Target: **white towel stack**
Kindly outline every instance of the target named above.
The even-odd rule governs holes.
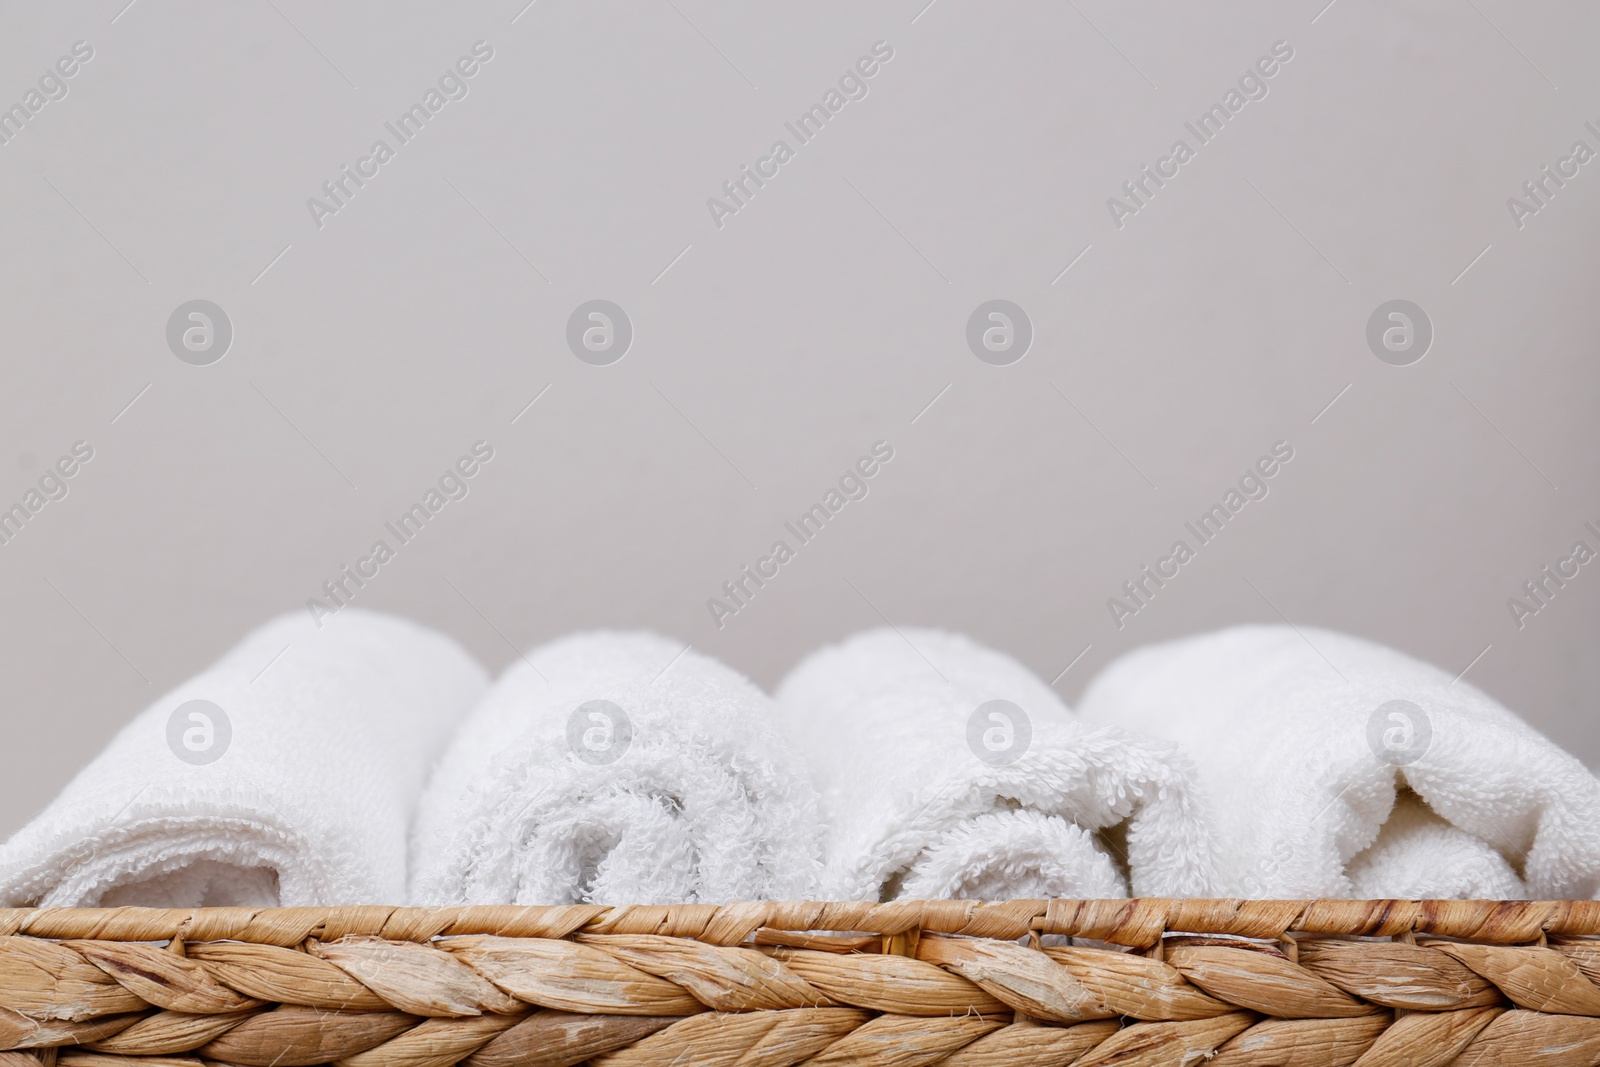
[[[40,816],[0,848],[0,906],[436,904],[707,903],[740,900],[1179,896],[1549,899],[1592,898],[1600,891],[1600,780],[1492,699],[1450,674],[1374,643],[1309,627],[1247,626],[1140,649],[1109,665],[1086,691],[1078,717],[1018,662],[955,634],[916,628],[870,630],[810,654],[781,682],[776,703],[731,669],[655,634],[594,632],[554,641],[515,663],[491,689],[482,669],[450,639],[405,621],[351,608],[317,626],[303,613],[276,619],[135,718]]]
[[[1084,717],[1175,740],[1195,762],[1218,835],[1216,849],[1222,893],[1255,897],[1385,897],[1592,898],[1600,887],[1600,782],[1579,763],[1486,695],[1444,671],[1368,641],[1323,630],[1282,626],[1246,626],[1136,650],[1106,668],[1085,694],[1079,708]]]
[[[415,834],[414,899],[419,903],[665,903],[807,898],[815,892],[818,869],[818,827],[814,794],[796,755],[777,732],[771,700],[732,669],[652,634],[599,632],[569,637],[544,646],[510,667],[456,736],[424,797]]]
[[[304,612],[281,617],[254,631],[212,667],[154,702],[125,728],[43,813],[0,848],[0,905],[283,906],[405,902],[408,823],[433,760],[458,721],[479,698],[488,682],[481,668],[451,640],[406,621],[350,608],[316,627]]]
[[[806,755],[822,799],[826,833],[824,895],[839,899],[1060,897],[1114,897],[1138,895],[1203,895],[1210,887],[1209,841],[1190,793],[1190,774],[1169,743],[1142,741],[1115,727],[1090,727],[1077,721],[1049,688],[1014,660],[953,634],[917,628],[882,628],[815,652],[796,667],[777,689],[784,724]]]

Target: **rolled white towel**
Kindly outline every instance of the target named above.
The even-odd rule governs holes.
[[[1190,773],[1168,743],[1144,741],[1118,729],[1078,723],[1049,687],[1012,659],[955,634],[919,628],[879,628],[810,654],[783,680],[777,692],[785,727],[800,743],[820,792],[826,829],[824,893],[838,899],[1062,897],[1099,898],[1127,896],[1130,884],[1137,895],[1203,895],[1210,887],[1209,835],[1190,796]]]
[[[776,729],[772,701],[744,678],[714,660],[652,634],[601,632],[576,635],[545,645],[509,668],[462,727],[424,795],[415,833],[413,899],[420,904],[481,903],[666,903],[805,898],[814,894],[818,872],[816,799],[798,758]]]
[[[1514,897],[1591,898],[1600,886],[1600,780],[1490,697],[1439,669],[1372,642],[1311,627],[1245,626],[1135,650],[1110,665],[1093,681],[1079,705],[1083,717],[1176,740],[1193,759],[1219,835],[1216,850],[1224,892],[1251,897],[1473,897],[1492,891]],[[1400,786],[1416,794],[1395,809]]]
[[[452,640],[404,620],[350,608],[316,626],[304,612],[283,616],[255,630],[210,668],[163,696],[127,725],[46,810],[0,848],[0,905],[285,906],[404,902],[408,825],[429,770],[454,725],[488,685],[483,669]]]

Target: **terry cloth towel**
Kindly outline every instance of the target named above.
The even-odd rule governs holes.
[[[659,904],[807,898],[815,893],[818,865],[816,799],[797,756],[777,731],[771,700],[738,673],[675,642],[647,633],[594,632],[558,639],[512,664],[461,728],[424,795],[415,832],[413,900],[420,904]]]
[[[1105,898],[1127,896],[1130,884],[1137,895],[1204,895],[1210,886],[1209,839],[1190,794],[1191,774],[1167,743],[1140,740],[1120,729],[1080,724],[1050,688],[1014,660],[955,634],[919,628],[878,628],[815,652],[793,669],[777,690],[784,723],[805,753],[821,796],[826,830],[824,892],[829,899],[860,900],[1039,897]]]
[[[431,766],[455,725],[488,686],[484,671],[452,640],[404,620],[350,608],[316,626],[304,611],[283,616],[254,631],[210,668],[163,696],[127,725],[43,813],[0,848],[0,904],[8,906],[277,906],[402,903],[405,897],[407,828]]]
[[[1107,667],[1087,690],[1079,707],[1084,717],[1177,740],[1194,762],[1219,836],[1216,849],[1223,892],[1249,897],[1473,898],[1592,898],[1600,884],[1600,783],[1578,762],[1486,695],[1442,670],[1371,642],[1324,630],[1281,626],[1246,626],[1135,650]]]

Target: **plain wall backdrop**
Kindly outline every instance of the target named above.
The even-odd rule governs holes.
[[[0,105],[23,104],[0,148],[0,507],[15,504],[80,440],[94,455],[0,552],[0,673],[9,759],[0,786],[0,833],[22,825],[133,715],[275,613],[297,610],[382,538],[398,549],[353,601],[443,628],[497,671],[524,649],[581,627],[653,627],[771,684],[808,649],[884,620],[955,628],[1018,656],[1071,701],[1100,666],[1139,644],[1244,621],[1315,623],[1389,643],[1480,685],[1593,766],[1600,761],[1600,566],[1586,565],[1535,614],[1516,620],[1507,601],[1600,523],[1596,339],[1600,160],[1583,164],[1520,220],[1507,203],[1583,143],[1600,152],[1600,11],[1590,4],[1355,0],[1192,4],[887,2],[762,5],[680,0],[403,5],[112,0],[10,6],[0,36]],[[1106,605],[1280,440],[1294,459],[1120,629]],[[706,606],[880,440],[894,458],[719,629]],[[1373,310],[1396,298],[1420,305],[1435,331],[1427,356],[1405,367],[1380,361],[1365,336]],[[968,350],[968,316],[992,298],[1020,305],[1035,333],[1024,359],[995,367]],[[593,298],[622,306],[635,334],[620,362],[595,367],[567,347],[568,316]],[[234,337],[220,362],[190,366],[168,348],[168,317],[196,298],[224,309]],[[480,440],[494,456],[408,545],[384,530]],[[404,146],[387,129],[481,40],[493,54]],[[786,130],[880,42],[893,54],[807,144]],[[1279,44],[1293,53],[1205,144],[1187,130]],[[331,215],[306,204],[382,138],[395,153]],[[794,154],[730,216],[706,204],[782,139]],[[1195,152],[1130,215],[1107,206],[1183,138]],[[80,40],[94,51],[33,113],[28,94]]]

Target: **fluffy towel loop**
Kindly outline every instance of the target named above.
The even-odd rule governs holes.
[[[1189,793],[1189,773],[1170,744],[1143,741],[1117,729],[1077,723],[1052,690],[1014,660],[955,634],[917,628],[880,628],[815,652],[790,672],[777,691],[785,725],[807,757],[822,797],[826,828],[824,893],[834,899],[1065,897],[1126,897],[1130,884],[1137,895],[1204,895],[1211,885],[1207,837]]]
[[[1519,718],[1465,681],[1389,648],[1330,631],[1282,626],[1246,626],[1135,650],[1107,667],[1085,693],[1079,709],[1085,717],[1176,740],[1195,761],[1218,833],[1217,853],[1223,893],[1254,897],[1592,898],[1600,884],[1600,781]]]
[[[304,612],[283,616],[254,631],[215,665],[156,701],[122,730],[45,811],[0,848],[0,902],[7,906],[288,906],[402,902],[405,898],[407,829],[431,763],[456,722],[478,699],[488,683],[483,670],[452,640],[403,620],[348,607],[318,628]]]
[[[542,647],[508,669],[458,734],[425,794],[416,829],[414,900],[421,904],[673,903],[806,898],[815,892],[818,870],[815,796],[795,755],[775,728],[772,702],[747,680],[715,661],[653,634],[600,632],[572,636]]]
[[[1439,818],[1413,793],[1402,791],[1388,819],[1384,823],[1375,842],[1346,865],[1354,897],[1362,899],[1469,899],[1508,900],[1528,899],[1528,888],[1505,857],[1485,842]]]

